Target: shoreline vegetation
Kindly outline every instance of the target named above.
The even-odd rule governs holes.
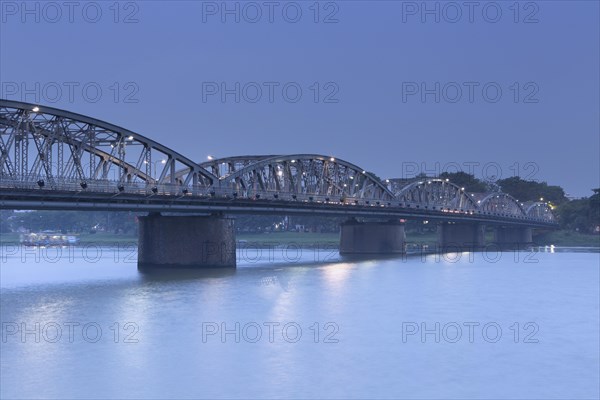
[[[270,233],[237,233],[236,238],[239,244],[257,245],[267,247],[291,244],[301,247],[311,247],[317,244],[331,248],[339,246],[339,233],[316,233],[294,232],[272,232]],[[542,246],[548,245],[576,247],[600,247],[600,235],[588,234],[565,230],[559,230],[534,236],[534,244]],[[137,235],[130,235],[99,232],[94,234],[77,234],[78,241],[77,245],[87,245],[92,244],[108,246],[112,245],[137,243]],[[427,245],[432,246],[437,243],[437,233],[427,233],[421,234],[414,232],[407,232],[407,244],[414,246]],[[20,233],[2,233],[0,237],[0,245],[11,245],[20,244]],[[491,242],[492,236],[488,233],[486,242]]]

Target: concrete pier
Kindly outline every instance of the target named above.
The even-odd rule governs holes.
[[[216,267],[236,267],[236,248],[234,224],[234,219],[215,216],[162,216],[158,213],[139,218],[138,268],[165,267],[207,268]]]
[[[378,254],[382,255],[401,254],[405,253],[405,247],[406,237],[404,228],[404,224],[398,221],[380,222],[359,222],[354,219],[341,224],[340,243],[339,253],[343,255],[374,255]]]
[[[511,227],[499,226],[495,228],[495,234],[494,243],[498,245],[502,248],[521,248],[533,243],[532,234],[532,228],[526,227]]]
[[[438,245],[442,251],[473,251],[485,247],[485,226],[475,223],[466,223],[462,224],[458,223],[440,223],[438,226]]]

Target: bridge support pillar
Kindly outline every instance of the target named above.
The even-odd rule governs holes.
[[[438,225],[438,246],[444,251],[473,251],[485,247],[485,226],[477,223],[442,223]]]
[[[213,216],[162,216],[156,212],[139,219],[138,268],[167,267],[201,268],[220,267],[236,267],[236,250],[234,220],[228,218]]]
[[[495,234],[494,243],[503,248],[519,248],[533,243],[532,234],[532,228],[528,227],[509,227],[499,226],[495,228]]]
[[[353,219],[341,224],[340,243],[339,252],[343,255],[372,255],[401,254],[405,253],[405,247],[406,237],[404,228],[404,224],[398,221],[378,222],[361,222]]]

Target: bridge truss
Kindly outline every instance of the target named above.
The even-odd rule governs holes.
[[[393,192],[374,175],[347,161],[319,154],[273,155],[240,156],[216,159],[198,163],[144,136],[100,120],[58,109],[14,101],[0,100],[0,184],[3,194],[10,194],[10,201],[0,204],[4,209],[20,203],[33,204],[28,200],[61,195],[63,204],[87,199],[113,203],[127,201],[127,208],[136,209],[133,204],[171,204],[184,201],[190,209],[207,209],[202,202],[207,200],[222,201],[244,200],[252,202],[248,209],[276,201],[282,211],[305,202],[304,207],[344,210],[349,215],[354,211],[347,206],[364,207],[393,215],[400,215],[405,210],[417,210],[421,213],[491,216],[505,219],[554,224],[554,218],[548,204],[535,202],[526,209],[515,199],[505,193],[491,193],[478,200],[457,185],[442,179],[431,179],[410,183]]]

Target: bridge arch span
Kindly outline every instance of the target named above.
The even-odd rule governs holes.
[[[541,202],[535,202],[531,204],[525,209],[527,217],[550,222],[556,221],[551,208],[547,203]]]
[[[396,193],[396,197],[400,204],[409,207],[413,207],[447,211],[451,212],[462,211],[475,212],[478,208],[476,203],[469,194],[464,191],[464,189],[446,179],[432,179],[414,182],[403,187]]]
[[[238,196],[259,198],[264,195],[273,198],[283,197],[300,200],[311,200],[331,202],[347,202],[360,200],[386,203],[394,201],[394,195],[380,180],[356,165],[340,159],[328,156],[315,154],[293,154],[295,155],[274,156],[258,160],[222,178],[222,187],[232,190]]]
[[[0,100],[0,175],[3,181],[9,180],[26,188],[37,183],[40,188],[51,187],[60,190],[92,190],[96,186],[104,191],[162,192],[174,194],[182,190],[206,190],[218,178],[189,159],[165,146],[146,137],[121,127],[90,117],[54,108],[16,101]],[[186,173],[176,176],[173,172],[186,168]]]
[[[200,166],[207,170],[220,179],[223,179],[239,170],[244,168],[261,160],[269,158],[276,157],[276,155],[244,155],[240,156],[236,156],[219,158],[210,159],[207,161],[200,163]],[[178,174],[184,173],[187,171],[179,171]]]
[[[526,217],[527,215],[521,204],[513,197],[506,193],[492,193],[477,202],[479,206],[479,211],[487,214],[511,217],[520,218]]]

